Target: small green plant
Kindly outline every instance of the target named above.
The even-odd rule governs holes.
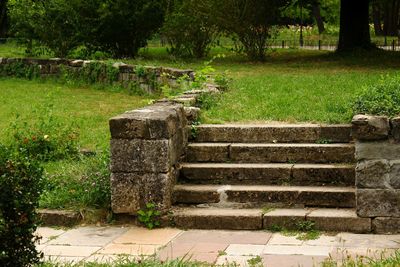
[[[317,140],[316,143],[319,144],[332,144],[333,142],[331,139],[321,138]]]
[[[379,83],[365,88],[359,93],[354,102],[353,109],[354,114],[363,114],[380,115],[395,116],[400,115],[400,76],[392,77],[386,76],[381,79]]]
[[[160,226],[159,217],[161,215],[160,211],[158,211],[155,204],[153,203],[147,203],[145,209],[143,210],[139,210],[138,213],[138,220],[149,229],[152,229],[157,227]]]
[[[6,64],[0,64],[0,76],[8,76],[20,78],[32,79],[39,78],[40,76],[40,69],[38,65],[34,65],[26,64],[19,60],[17,61]]]
[[[228,254],[224,251],[220,251],[222,250],[218,251],[218,255],[221,256],[227,255]]]
[[[248,266],[255,267],[263,266],[263,261],[261,257],[259,256],[257,256],[255,257],[248,260],[247,259],[247,263],[250,265]]]
[[[269,228],[268,226],[268,230],[274,233],[277,232],[281,232],[285,229],[281,226],[276,224],[272,224]]]
[[[201,122],[195,121],[193,123],[192,121],[191,128],[191,139],[196,139],[198,135],[198,130],[197,126],[201,124],[199,123]]]
[[[142,65],[137,65],[135,68],[135,73],[138,78],[144,78],[146,75],[146,71],[145,67],[141,66]]]
[[[275,210],[275,208],[270,206],[265,206],[263,207],[262,208],[262,213],[265,214],[269,213],[270,212]]]

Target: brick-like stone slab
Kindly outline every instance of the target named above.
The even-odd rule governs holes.
[[[316,229],[324,231],[335,231],[346,232],[363,233],[367,233],[371,232],[371,218],[362,218],[358,217],[354,209],[318,209],[310,212],[306,217],[307,221],[311,221],[315,222]]]
[[[388,117],[384,116],[357,115],[355,115],[352,120],[352,135],[354,139],[360,140],[367,141],[387,139],[390,131],[390,126]]]
[[[177,227],[187,229],[218,229],[241,230],[255,230],[262,229],[262,214],[261,210],[251,209],[224,209],[202,208],[186,208],[184,209],[175,210],[172,215],[174,223]]]
[[[160,140],[148,140],[136,139],[132,140],[124,139],[111,139],[111,172],[123,172],[127,173],[132,172],[152,172],[157,173],[164,172],[168,172],[174,163],[170,151],[172,151],[172,142],[166,139]]]
[[[372,220],[372,228],[374,233],[379,234],[399,234],[400,232],[400,217],[377,217]]]
[[[302,185],[335,185],[339,186],[341,185],[354,186],[355,182],[355,166],[346,164],[336,165],[314,164],[296,164],[293,166],[292,173],[291,184]]]
[[[355,207],[355,196],[354,189],[350,188],[334,187],[321,187],[269,186],[238,186],[186,185],[177,185],[174,189],[175,200],[179,203],[202,203],[213,203],[218,202],[219,197],[226,201],[236,203],[284,203],[288,205],[301,204],[309,206],[340,207]]]
[[[298,227],[298,222],[306,221],[306,216],[309,211],[302,209],[277,209],[268,212],[263,215],[263,227],[266,229],[271,229],[271,227],[278,226],[291,230],[296,230]]]
[[[385,189],[390,187],[390,177],[389,172],[390,168],[389,161],[385,160],[367,160],[358,162],[356,169],[356,184],[357,188]]]
[[[396,189],[358,189],[356,194],[357,200],[357,214],[361,217],[400,217],[400,190]]]
[[[394,140],[398,142],[400,141],[400,117],[395,117],[397,118],[393,118],[390,120],[391,130],[391,134]]]
[[[340,126],[342,127],[325,125],[323,126],[315,124],[296,124],[256,125],[230,125],[227,124],[223,125],[202,125],[197,127],[197,133],[196,141],[201,142],[232,142],[255,143],[276,143],[314,143],[322,139],[327,140],[333,138],[335,142],[348,142],[350,138],[348,134],[350,126]],[[341,140],[342,135],[345,139]],[[339,134],[342,130],[344,132]]]
[[[379,142],[356,142],[356,160],[369,160],[378,159],[395,160],[399,159],[400,151],[400,144],[392,143],[388,142]]]
[[[163,102],[161,103],[157,103],[147,107],[128,112],[112,118],[109,120],[111,135],[112,138],[121,139],[168,139],[174,135],[179,128],[184,128],[187,123],[184,114],[183,106],[179,104],[172,104],[169,102]]]
[[[62,210],[58,210],[40,209],[42,210],[38,210],[39,216],[42,223],[42,225],[53,226],[61,226],[70,227],[79,224],[82,220],[82,218],[79,212],[74,211]]]
[[[290,179],[290,175],[292,164],[227,164],[194,163],[192,164],[182,164],[180,174],[180,178],[191,182],[202,183],[213,183],[236,184],[278,184],[287,183]]]
[[[186,161],[189,162],[225,162],[229,161],[229,144],[223,143],[200,143],[198,144],[194,143],[188,145],[186,153]]]
[[[253,163],[289,163],[293,162],[300,163],[349,163],[354,162],[354,154],[355,152],[354,145],[348,144],[232,144],[230,147],[230,160],[234,162]]]

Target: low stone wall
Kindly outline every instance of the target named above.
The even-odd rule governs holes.
[[[136,215],[139,210],[145,208],[147,203],[154,203],[161,212],[166,213],[171,206],[173,189],[179,175],[179,163],[186,150],[192,123],[198,119],[200,110],[197,106],[199,98],[202,94],[215,94],[220,92],[217,86],[212,84],[206,84],[203,89],[187,91],[173,98],[160,100],[156,103],[140,109],[130,111],[110,119],[111,143],[111,171],[112,209],[114,213]]]
[[[356,158],[357,162],[356,173],[356,186],[357,212],[358,216],[372,218],[373,231],[376,233],[400,233],[400,118],[390,119],[384,116],[375,116],[357,115],[352,119],[353,131],[353,136],[356,140]]]
[[[183,70],[172,68],[145,66],[131,65],[119,62],[113,64],[101,61],[79,60],[53,59],[10,58],[0,58],[0,75],[13,75],[20,74],[22,68],[27,67],[34,67],[29,71],[37,71],[40,77],[60,76],[63,72],[72,74],[72,76],[86,75],[88,70],[92,71],[90,74],[96,81],[101,82],[111,78],[108,82],[117,83],[125,87],[130,87],[134,86],[143,92],[152,94],[159,91],[160,86],[167,85],[174,87],[178,87],[178,79],[184,76],[188,82],[194,80],[194,72],[191,70]],[[112,77],[105,77],[107,74],[107,68],[112,68]],[[90,70],[90,65],[92,65],[92,70]],[[94,65],[97,65],[95,69]]]

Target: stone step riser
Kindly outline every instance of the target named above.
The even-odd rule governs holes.
[[[354,166],[350,165],[337,166],[333,165],[323,166],[319,165],[283,164],[263,164],[259,165],[231,164],[183,164],[180,173],[180,182],[196,184],[228,184],[235,185],[239,184],[248,185],[312,185],[316,186],[323,185],[335,185],[354,186],[355,182],[355,171]]]
[[[221,210],[215,209],[213,210],[190,208],[186,210],[178,210],[172,214],[172,220],[175,226],[186,229],[215,229],[238,230],[285,229],[290,230],[299,230],[300,226],[307,224],[304,222],[310,222],[313,229],[323,231],[366,233],[371,233],[371,218],[360,218],[356,216],[354,210],[340,209],[319,209],[315,210],[293,209],[273,210],[270,212],[265,213],[260,210],[250,210],[246,209],[242,210]]]
[[[310,143],[323,142],[327,141],[337,143],[348,143],[351,139],[351,125],[328,125],[324,126],[318,125],[252,125],[202,125],[197,127],[195,141],[200,142],[225,142],[248,143]]]
[[[351,190],[337,191],[339,190],[313,191],[308,191],[286,190],[274,191],[270,190],[266,191],[256,190],[237,190],[233,189],[221,190],[202,190],[200,191],[183,188],[176,188],[174,192],[174,200],[176,204],[207,204],[218,203],[219,206],[230,206],[236,203],[245,203],[249,205],[262,207],[272,203],[286,204],[289,207],[301,205],[307,207],[321,207],[344,208],[351,208],[355,207],[355,193]]]
[[[256,163],[350,163],[354,162],[355,149],[353,145],[344,144],[326,145],[316,145],[310,144],[298,145],[294,144],[290,145],[258,144],[237,144],[221,143],[217,144],[207,143],[189,144],[186,155],[186,162],[219,162]]]

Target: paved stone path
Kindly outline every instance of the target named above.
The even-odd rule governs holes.
[[[271,233],[263,231],[231,231],[193,230],[185,231],[169,228],[150,230],[137,227],[108,226],[104,227],[88,226],[71,229],[39,228],[37,232],[42,238],[38,248],[45,253],[45,258],[53,261],[64,262],[94,261],[99,262],[111,262],[117,259],[121,254],[133,257],[139,257],[155,255],[162,260],[172,259],[184,257],[206,262],[220,264],[236,262],[242,266],[248,266],[248,260],[260,256],[264,265],[269,267],[316,266],[327,258],[331,257],[340,261],[348,255],[354,255],[378,258],[389,255],[400,248],[400,235],[365,235],[345,233],[341,233],[334,235],[323,235],[317,240],[302,241],[293,236],[286,236],[279,233]]]

